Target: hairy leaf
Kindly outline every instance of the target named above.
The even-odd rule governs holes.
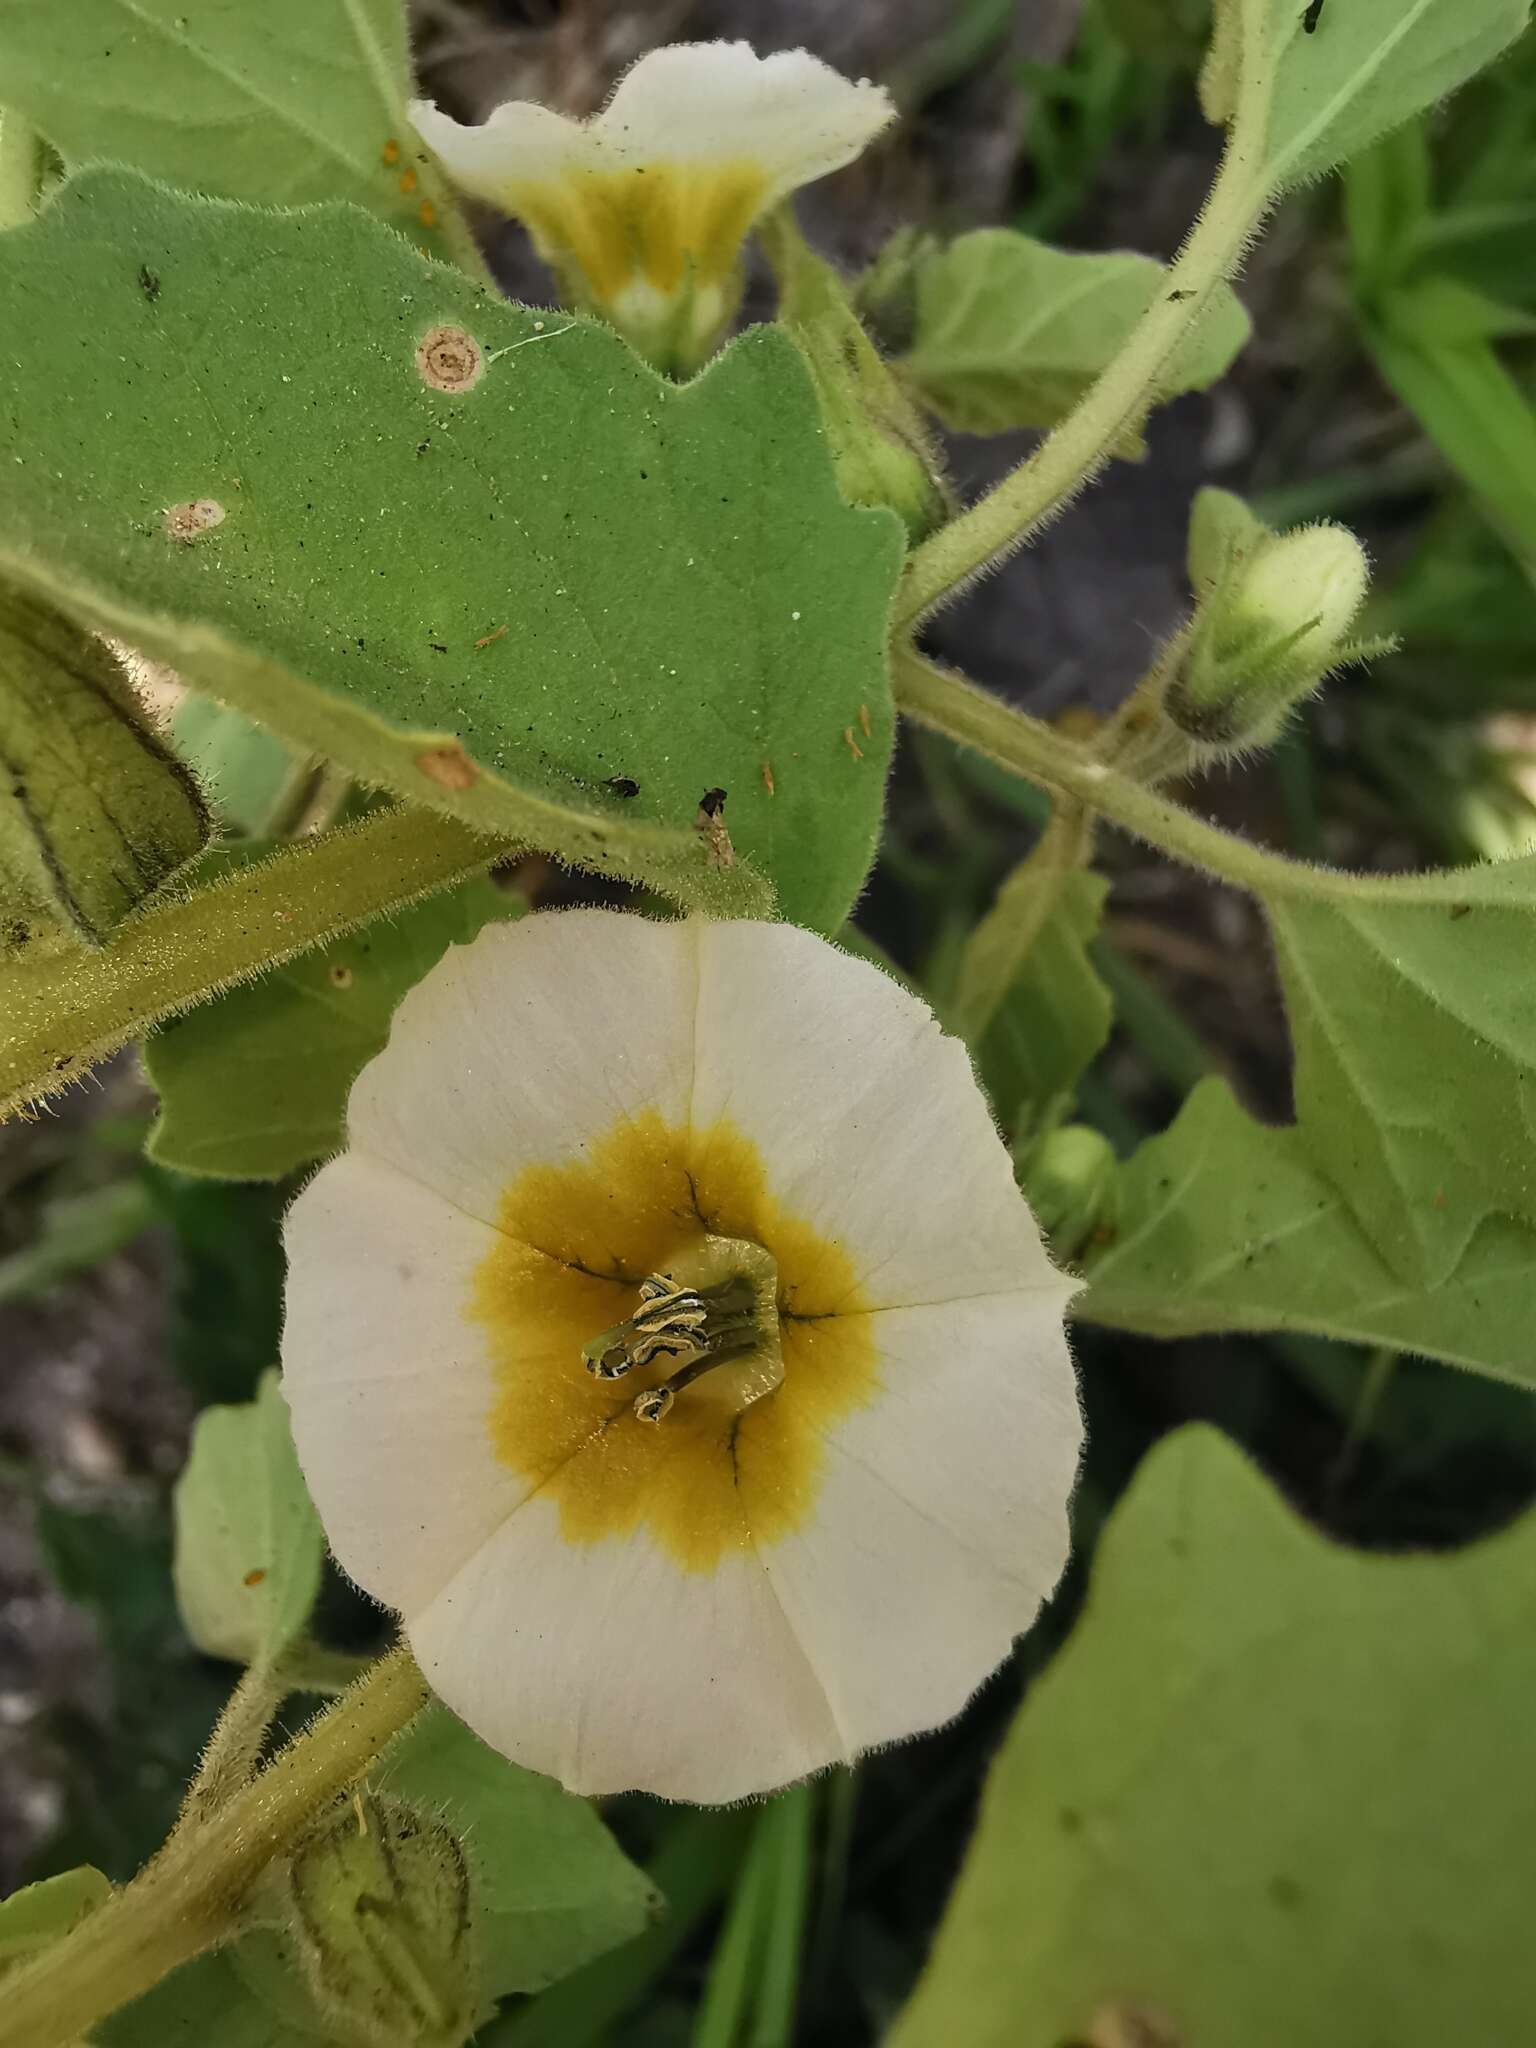
[[[1290,0],[1218,0],[1213,40],[1200,85],[1207,118],[1224,123],[1232,117],[1239,71],[1256,63],[1273,76],[1263,163],[1255,171],[1256,182],[1273,191],[1314,179],[1454,90],[1508,47],[1529,22],[1530,0],[1324,0],[1320,8]]]
[[[277,1660],[302,1631],[319,1588],[325,1545],[320,1523],[311,1504],[292,1444],[287,1408],[275,1369],[264,1376],[254,1403],[208,1407],[197,1419],[188,1462],[175,1486],[175,1585],[178,1604],[189,1636],[206,1653],[244,1662]]]
[[[1117,1239],[1085,1262],[1089,1285],[1072,1310],[1081,1319],[1166,1338],[1228,1331],[1290,1330],[1414,1351],[1536,1387],[1536,1233],[1509,1218],[1491,1218],[1477,1229],[1456,1267],[1439,1281],[1397,1275],[1360,1228],[1340,1190],[1319,1171],[1298,1131],[1259,1126],[1238,1107],[1224,1083],[1212,1079],[1199,1084],[1170,1130],[1140,1147],[1118,1176]]]
[[[399,0],[268,0],[258,8],[221,0],[71,0],[67,8],[39,7],[33,0],[0,0],[0,65],[6,100],[26,114],[71,167],[102,160],[128,165],[175,185],[221,197],[277,205],[336,198],[354,200],[425,243],[439,243],[440,178],[406,119],[411,82],[404,10]]]
[[[0,591],[0,947],[15,949],[58,931],[79,942],[98,945],[139,904],[204,847],[208,834],[207,810],[193,778],[159,738],[108,648],[50,609],[12,592]]]
[[[1008,229],[980,229],[962,235],[945,247],[919,250],[914,259],[915,327],[910,348],[897,364],[929,405],[951,428],[978,433],[1054,425],[1068,413],[1108,364],[1163,285],[1164,267],[1142,255],[1067,253]],[[1247,315],[1229,287],[1221,286],[1206,314],[1174,357],[1153,396],[1155,403],[1217,381],[1243,347],[1251,330]],[[1136,454],[1139,437],[1119,453]]]
[[[1413,898],[1322,902],[1298,897],[1268,904],[1296,1054],[1295,1090],[1301,1138],[1314,1166],[1338,1185],[1379,1253],[1399,1277],[1418,1286],[1439,1284],[1454,1270],[1482,1222],[1502,1212],[1536,1225],[1536,985],[1529,964],[1536,933],[1536,857],[1433,876]]]
[[[0,431],[0,560],[307,750],[474,823],[715,908],[765,908],[752,866],[772,877],[788,917],[835,929],[864,881],[878,827],[893,719],[885,656],[886,617],[903,547],[896,516],[842,502],[807,373],[791,341],[769,329],[749,333],[687,387],[666,384],[597,322],[535,315],[493,299],[349,208],[274,216],[178,197],[116,172],[87,174],[0,244],[0,302],[13,404]],[[696,831],[701,796],[717,788],[733,851]],[[160,280],[152,301],[138,282],[145,266]]]
[[[992,1773],[972,1849],[917,1993],[891,2037],[893,2048],[1064,2048],[1064,2043],[1239,2044],[1253,2048],[1423,2048],[1523,2040],[1536,1990],[1536,1958],[1524,1906],[1536,1873],[1536,1747],[1528,1705],[1536,1667],[1536,1517],[1454,1556],[1365,1556],[1332,1545],[1295,1516],[1232,1445],[1196,1427],[1169,1439],[1149,1456],[1102,1538],[1086,1612],[1065,1649],[1031,1692]]]
[[[343,1141],[347,1095],[362,1066],[384,1047],[397,1002],[439,960],[450,943],[467,941],[489,920],[520,915],[523,902],[482,877],[313,951],[164,1025],[145,1043],[145,1066],[161,1097],[160,1114],[147,1148],[157,1162],[186,1172],[236,1180],[276,1179],[334,1151]]]

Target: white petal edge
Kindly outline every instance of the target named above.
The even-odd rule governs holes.
[[[407,1635],[426,1675],[448,1705],[500,1752],[587,1795],[635,1789],[711,1805],[753,1796],[951,1719],[1008,1653],[1058,1579],[1068,1552],[1067,1506],[1082,1442],[1075,1384],[1060,1321],[1033,1293],[877,1315],[881,1393],[828,1438],[826,1469],[811,1525],[799,1534],[726,1559],[713,1572],[685,1572],[645,1537],[574,1546],[561,1536],[557,1507],[546,1497],[530,1497],[422,1611],[406,1614]]]
[[[545,1496],[523,1506],[424,1611],[405,1616],[408,1639],[425,1675],[447,1705],[492,1747],[525,1767],[553,1776],[572,1791],[595,1796],[635,1789],[702,1804],[726,1803],[794,1781],[843,1752],[843,1738],[753,1553],[732,1554],[710,1573],[687,1573],[645,1536],[572,1546],[560,1534],[558,1508]]]
[[[766,177],[765,208],[791,191],[851,162],[896,115],[886,90],[867,81],[852,81],[803,49],[758,57],[746,42],[665,45],[642,56],[621,78],[603,111],[586,122],[575,121],[531,101],[506,102],[477,126],[464,126],[425,100],[410,103],[411,121],[457,183],[484,198],[499,199],[515,186],[552,183],[583,170],[620,171],[653,163],[755,162]]]
[[[961,1043],[945,1036],[929,1009],[882,971],[793,926],[724,923],[699,925],[699,984],[692,1117],[697,1128],[728,1117],[760,1148],[774,1195],[848,1253],[865,1303],[885,1308],[1035,1288],[1058,1316],[1074,1286],[1051,1265]]]
[[[456,947],[408,994],[396,1011],[387,1047],[358,1077],[348,1105],[348,1148],[384,1160],[480,1220],[493,1224],[507,1183],[528,1163],[563,1163],[627,1119],[652,1110],[674,1124],[686,1121],[692,1078],[697,957],[692,928],[613,912],[575,910],[534,914],[514,924],[489,926],[468,946]]]
[[[495,1459],[486,1422],[494,1397],[494,1373],[485,1338],[465,1314],[475,1270],[498,1240],[493,1232],[390,1167],[345,1153],[320,1170],[290,1207],[284,1233],[289,1266],[282,1347],[284,1383],[299,1461],[334,1554],[353,1580],[388,1606],[409,1610],[425,1602],[491,1539],[529,1490],[529,1481]]]
[[[758,56],[747,42],[718,42],[662,46],[644,56],[625,73],[593,126],[610,163],[753,161],[768,175],[772,201],[852,161],[894,117],[895,105],[882,87],[849,79],[803,49]]]
[[[1060,1306],[1024,1293],[877,1314],[880,1394],[827,1435],[827,1462],[813,1524],[761,1552],[775,1591],[843,1731],[862,1751],[942,1725],[958,1714],[1033,1621],[1062,1574],[1070,1549],[1069,1507],[1084,1435]]]
[[[454,182],[466,191],[492,202],[504,202],[509,186],[555,182],[592,165],[593,149],[586,126],[533,102],[515,101],[498,105],[482,124],[463,125],[428,101],[411,101],[408,114],[416,131],[438,157]]]

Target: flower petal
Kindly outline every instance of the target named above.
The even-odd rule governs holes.
[[[879,1313],[872,1318],[880,1351],[881,1394],[830,1432],[815,1520],[762,1552],[764,1564],[847,1741],[860,1751],[931,1728],[951,1719],[1023,1634],[1059,1578],[1069,1551],[1068,1505],[1081,1448],[1082,1427],[1061,1317],[1062,1297],[1023,1294]]]
[[[486,1420],[494,1394],[485,1334],[463,1313],[475,1272],[496,1240],[492,1231],[386,1165],[349,1153],[324,1166],[292,1204],[285,1229],[289,1265],[283,1343],[284,1385],[301,1463],[337,1559],[354,1579],[383,1603],[409,1609],[430,1598],[491,1536],[533,1483],[495,1458]]]
[[[930,1011],[883,972],[790,925],[722,924],[699,926],[699,997],[692,1115],[696,1128],[729,1117],[769,1161],[774,1196],[848,1254],[865,1305],[885,1308],[1037,1287],[1057,1319],[1070,1289],[1051,1265],[976,1082],[963,1044],[944,1035]]]
[[[644,1110],[684,1122],[691,1090],[697,952],[691,928],[602,911],[572,911],[532,915],[516,924],[487,927],[471,946],[457,947],[400,1003],[385,1051],[362,1072],[348,1103],[349,1148],[384,1160],[484,1222],[495,1222],[506,1185],[528,1164],[562,1162]]]
[[[480,198],[503,204],[509,187],[559,181],[588,167],[593,154],[586,126],[534,102],[514,101],[497,106],[482,124],[463,125],[428,101],[411,101],[409,111],[413,127],[438,157],[456,185]]]
[[[884,89],[867,81],[851,81],[803,49],[758,57],[746,42],[665,45],[641,57],[622,77],[604,110],[587,122],[575,121],[531,101],[501,104],[480,126],[465,127],[425,100],[410,103],[411,121],[457,183],[482,197],[506,203],[508,192],[557,182],[582,172],[613,173],[656,165],[751,167],[764,210],[791,191],[852,161],[895,116],[894,104]]]
[[[622,78],[592,128],[612,168],[655,162],[751,162],[767,175],[765,207],[791,191],[851,162],[894,117],[894,104],[884,89],[867,81],[851,81],[803,49],[757,56],[747,42],[721,42],[668,45],[644,55]]]
[[[748,1548],[706,1573],[689,1573],[643,1537],[575,1547],[563,1537],[555,1505],[539,1497],[527,1502],[424,1611],[405,1617],[411,1646],[435,1691],[486,1741],[512,1760],[590,1796],[640,1788],[668,1798],[723,1804],[794,1781],[845,1752],[844,1742],[759,1562]]]

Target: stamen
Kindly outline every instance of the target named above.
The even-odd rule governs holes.
[[[634,1314],[582,1347],[586,1369],[599,1381],[614,1381],[663,1359],[678,1361],[669,1377],[644,1390],[634,1401],[634,1412],[641,1421],[660,1422],[672,1408],[678,1393],[706,1374],[763,1352],[762,1370],[751,1375],[740,1391],[748,1402],[773,1389],[783,1374],[778,1348],[772,1262],[760,1247],[709,1237],[689,1259],[690,1266],[701,1273],[700,1284],[688,1285],[669,1273],[652,1273],[640,1283],[640,1300]],[[764,1327],[765,1303],[770,1329]]]
[[[747,1341],[730,1344],[686,1365],[667,1379],[637,1396],[634,1403],[634,1413],[639,1420],[658,1424],[671,1409],[677,1393],[702,1376],[741,1357],[751,1346],[750,1334]]]

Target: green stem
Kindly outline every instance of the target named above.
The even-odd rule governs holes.
[[[1162,375],[1226,277],[1235,270],[1268,205],[1271,191],[1260,173],[1271,88],[1270,70],[1262,50],[1250,57],[1245,51],[1235,108],[1221,165],[1203,210],[1157,294],[1120,351],[1071,414],[1048,435],[1035,452],[972,507],[921,544],[910,556],[895,615],[895,630],[910,629],[945,596],[1033,534],[1091,480],[1150,411]]]
[[[89,953],[13,958],[0,969],[0,1118],[79,1079],[90,1066],[157,1022],[353,927],[471,874],[508,850],[508,845],[439,813],[401,805],[313,840],[294,844],[209,886],[159,901],[125,922],[107,945]]]
[[[1092,851],[1093,815],[1075,798],[1059,798],[1037,843],[1004,881],[990,911],[976,924],[962,959],[951,1014],[952,1029],[974,1047],[979,1044],[1054,911],[1071,876],[1084,864]]]
[[[147,1991],[173,1969],[227,1940],[237,1930],[243,1896],[267,1865],[295,1843],[315,1816],[367,1770],[382,1748],[411,1721],[428,1699],[425,1684],[407,1650],[398,1649],[383,1659],[215,1814],[176,1833],[141,1875],[33,1961],[7,1974],[0,2010],[0,2048],[67,2048],[110,2013]]]
[[[1438,902],[1454,904],[1477,895],[1482,869],[1399,875],[1354,874],[1317,866],[1270,852],[1206,822],[1108,766],[1039,721],[1017,711],[955,674],[938,669],[910,648],[897,647],[893,654],[897,702],[910,718],[970,746],[1051,791],[1069,797],[1186,864],[1259,895],[1349,903]]]

